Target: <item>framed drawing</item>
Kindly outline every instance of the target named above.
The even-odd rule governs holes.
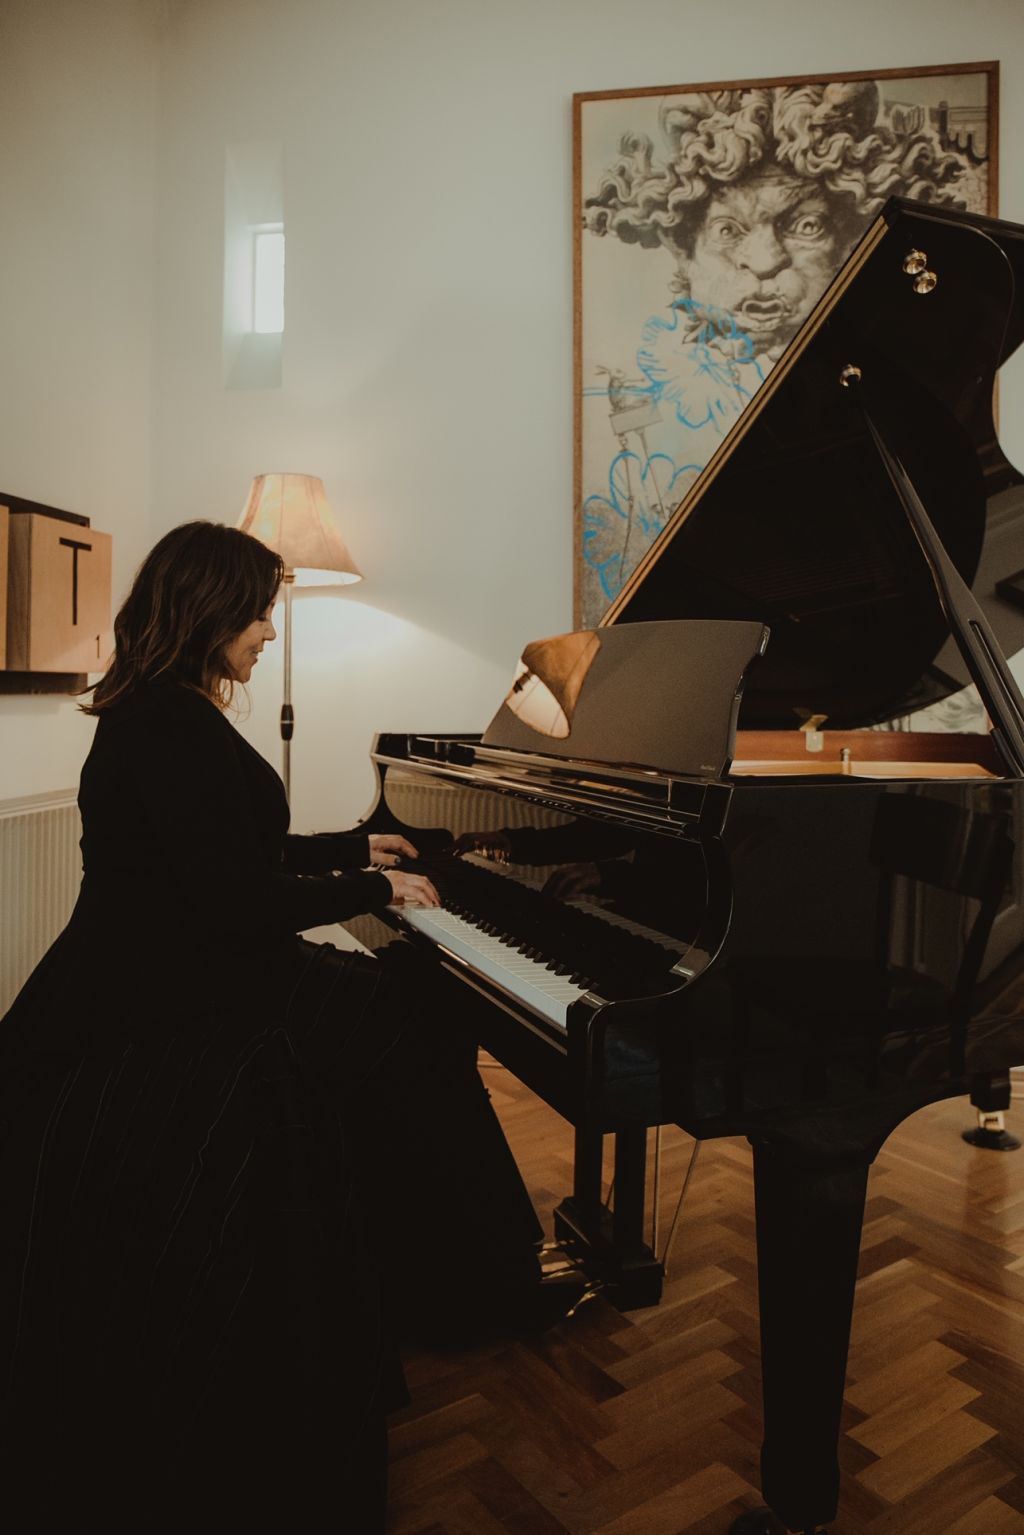
[[[994,215],[997,185],[998,63],[976,64],[577,94],[574,99],[575,333],[575,627],[594,626],[654,541],[886,199],[893,194]]]

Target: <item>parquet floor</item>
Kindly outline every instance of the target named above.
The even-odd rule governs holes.
[[[759,1504],[760,1398],[751,1160],[745,1140],[705,1142],[693,1177],[662,1304],[622,1316],[599,1297],[544,1339],[444,1354],[412,1353],[406,1361],[413,1402],[392,1425],[391,1535],[724,1535],[736,1513]],[[977,1152],[959,1139],[971,1116],[963,1100],[924,1109],[891,1137],[871,1176],[847,1386],[842,1504],[829,1535],[1024,1535],[1024,1155]],[[569,1186],[571,1145],[568,1127],[499,1066],[487,1064],[487,1081],[538,1208],[545,1217]],[[679,1130],[668,1130],[664,1146],[663,1231],[693,1142]]]

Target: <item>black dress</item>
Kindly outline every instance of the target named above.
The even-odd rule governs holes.
[[[384,1413],[403,1399],[402,1374],[388,1336],[402,1295],[415,1297],[414,1323],[470,1310],[487,1287],[509,1292],[535,1278],[538,1224],[475,1070],[473,1049],[455,1016],[459,998],[430,996],[410,960],[379,960],[301,941],[299,931],[386,905],[391,887],[382,874],[327,871],[367,861],[365,837],[291,837],[281,780],[213,705],[194,690],[165,680],[101,716],[81,782],[84,882],[73,916],[0,1025],[0,1479],[6,1505],[29,1498],[21,1529],[128,1530],[246,1522],[367,1534],[383,1528]],[[456,1247],[477,1253],[474,1265],[437,1258]]]

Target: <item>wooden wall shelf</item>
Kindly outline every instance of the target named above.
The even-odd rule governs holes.
[[[113,645],[111,622],[111,535],[93,529],[87,517],[0,492],[0,588],[3,604],[0,620],[5,652],[0,655],[0,693],[68,694],[85,687],[88,673],[103,671]]]

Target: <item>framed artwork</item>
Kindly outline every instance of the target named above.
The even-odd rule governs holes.
[[[595,626],[655,540],[889,195],[897,195],[987,214],[997,212],[998,64],[993,62],[859,73],[583,93],[574,96],[575,335],[575,627]]]

